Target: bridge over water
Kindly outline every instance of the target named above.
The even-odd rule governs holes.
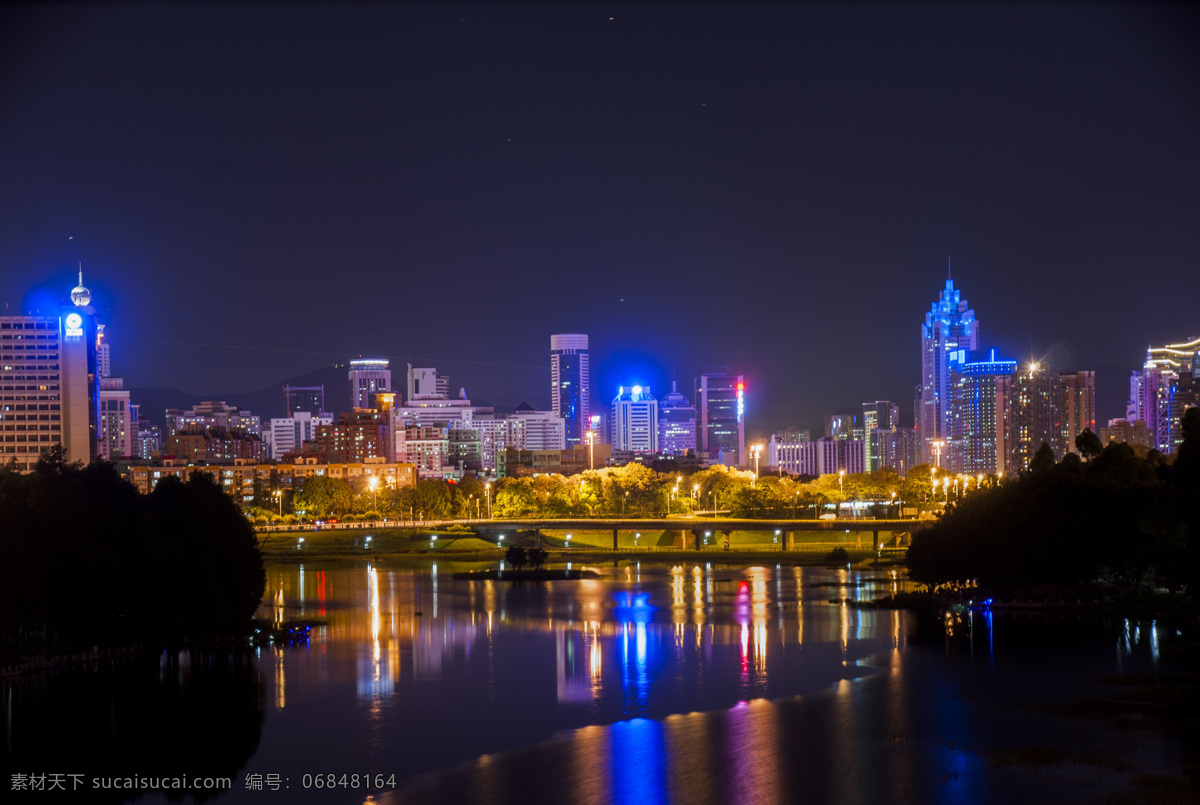
[[[782,537],[782,551],[794,548],[794,533],[798,531],[835,533],[842,532],[871,533],[873,550],[880,548],[880,532],[886,532],[904,538],[933,524],[933,520],[897,519],[785,519],[769,520],[713,517],[715,518],[529,518],[462,520],[455,522],[472,527],[478,533],[498,536],[508,531],[525,530],[540,530],[583,531],[612,530],[614,551],[618,549],[618,534],[623,531],[676,531],[691,535],[692,547],[698,550],[707,537],[720,534],[727,538],[732,531],[767,531]]]

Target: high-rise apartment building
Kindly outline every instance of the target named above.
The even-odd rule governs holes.
[[[558,334],[550,336],[551,410],[563,419],[565,428],[567,445],[572,446],[582,443],[591,418],[590,401],[590,374],[588,336],[584,334]]]
[[[697,407],[698,423],[698,454],[708,464],[716,463],[737,467],[745,463],[745,432],[744,428],[746,384],[742,375],[735,375],[730,367],[707,371],[696,379],[694,399]]]
[[[518,433],[523,434],[524,444],[514,446],[520,449],[537,450],[560,450],[568,448],[565,419],[552,411],[537,411],[526,403],[522,403],[512,414],[513,419],[522,423]]]
[[[696,428],[697,418],[696,409],[685,396],[677,391],[676,383],[672,380],[672,391],[661,399],[658,404],[658,452],[667,455],[686,455],[690,450],[693,454],[696,449]]]
[[[378,458],[387,461],[393,461],[395,450],[391,434],[392,421],[390,413],[371,408],[366,409],[359,408],[340,414],[337,423],[315,425],[312,446],[315,451],[326,456],[328,461],[335,463],[361,463],[367,459]]]
[[[32,470],[42,451],[61,443],[69,461],[90,462],[95,454],[99,401],[95,311],[90,305],[91,297],[80,276],[79,285],[71,291],[72,304],[63,306],[59,315],[0,316],[0,464],[13,464],[18,471]]]
[[[952,472],[973,475],[1006,475],[1009,455],[1006,433],[1006,417],[1011,379],[1017,370],[1017,361],[997,360],[993,351],[987,359],[959,363],[954,374],[950,401],[951,427],[942,452],[942,466]]]
[[[870,472],[884,466],[881,450],[884,446],[884,441],[876,437],[878,431],[890,432],[899,426],[899,406],[891,401],[876,401],[863,404],[863,415],[862,422],[863,440],[866,444],[866,471]]]
[[[871,432],[868,446],[877,462],[871,466],[871,470],[887,467],[892,469],[902,476],[906,476],[911,469],[919,463],[918,454],[918,442],[915,429],[908,427],[896,427],[891,430],[877,429]]]
[[[1037,363],[1033,363],[1005,380],[1008,388],[1005,415],[1005,435],[1008,454],[1005,470],[1010,475],[1026,470],[1043,443],[1053,450],[1056,462],[1072,449],[1075,434],[1069,434],[1066,425],[1064,384],[1059,375],[1048,371]]]
[[[123,389],[123,378],[101,377],[99,396],[99,431],[97,449],[97,455],[111,461],[120,458],[129,458],[137,455],[136,447],[137,427],[135,414],[130,402],[130,391]]]
[[[289,454],[300,454],[303,450],[304,442],[315,439],[317,425],[332,425],[334,420],[331,415],[314,416],[309,410],[298,410],[286,418],[274,418],[270,420],[268,429],[264,437],[272,460],[281,461]]]
[[[105,336],[105,324],[96,324],[96,331],[97,375],[101,378],[106,378],[111,376],[111,347]]]
[[[658,402],[650,392],[650,388],[637,385],[628,388],[620,387],[618,394],[612,401],[612,425],[613,429],[612,448],[614,452],[645,453],[653,454],[659,452],[658,435],[659,425]]]
[[[388,359],[360,359],[351,360],[348,376],[350,387],[351,408],[369,409],[373,403],[375,394],[392,391],[391,374]]]
[[[954,288],[953,279],[947,279],[945,287],[925,317],[921,332],[921,355],[922,365],[921,382],[916,393],[916,425],[920,441],[923,461],[934,463],[951,433],[950,401],[955,363],[961,361],[965,353],[978,349],[978,323],[966,300],[962,298],[960,290]]]
[[[1074,372],[1060,373],[1059,377],[1062,384],[1064,425],[1067,435],[1066,452],[1075,451],[1074,437],[1086,430],[1097,433],[1096,409],[1095,371],[1078,371]]]

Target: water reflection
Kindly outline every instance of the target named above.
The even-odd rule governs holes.
[[[1002,801],[1017,795],[985,760],[988,748],[1044,732],[1007,703],[1029,695],[1079,696],[1085,669],[1158,667],[1163,636],[1155,624],[1130,622],[1096,634],[1092,656],[1068,646],[1047,674],[1041,655],[1022,668],[1004,616],[965,611],[927,625],[928,646],[910,643],[915,621],[905,612],[854,607],[871,590],[890,595],[904,584],[891,572],[779,567],[725,568],[704,564],[621,566],[589,581],[518,584],[454,579],[458,565],[441,560],[434,564],[370,563],[271,567],[262,616],[317,620],[308,645],[263,648],[256,666],[266,715],[260,745],[239,772],[298,776],[316,770],[394,772],[402,791],[345,792],[289,790],[290,802],[527,801],[535,784],[538,799],[607,802],[955,801]],[[210,657],[194,650],[163,659],[154,669],[159,684],[189,686],[209,670]],[[238,790],[218,797],[218,801],[258,803],[264,795]],[[1061,773],[1069,783],[1091,784],[1087,768]],[[1077,739],[1083,747],[1105,738],[1093,729]]]
[[[67,797],[89,802],[122,802],[128,792],[92,788],[92,778],[176,778],[184,775],[233,777],[258,750],[263,719],[263,680],[250,650],[187,648],[99,663],[79,670],[50,672],[4,681],[2,690],[5,707],[5,750],[0,760],[6,791],[12,774],[78,775],[86,789],[72,789],[72,777],[66,777]],[[55,800],[48,787],[32,796],[39,801],[44,793]]]

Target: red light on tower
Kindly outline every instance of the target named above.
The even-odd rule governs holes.
[[[737,390],[740,392],[744,391],[744,383],[740,382],[737,385]]]

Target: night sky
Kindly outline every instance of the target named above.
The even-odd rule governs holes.
[[[776,4],[62,5],[0,5],[0,300],[14,313],[52,305],[69,291],[79,261],[113,344],[114,371],[133,387],[175,387],[200,395],[257,390],[358,354],[435,366],[477,401],[549,407],[549,334],[582,331],[591,336],[595,399],[606,406],[619,384],[646,383],[661,397],[675,375],[686,394],[705,365],[733,364],[747,376],[749,433],[756,437],[792,423],[816,428],[825,414],[875,399],[894,399],[909,421],[919,365],[919,324],[947,278],[947,262],[980,321],[981,343],[1012,359],[1049,358],[1056,369],[1097,369],[1102,421],[1122,414],[1129,370],[1139,367],[1146,347],[1200,334],[1200,12],[1188,5],[872,5]]]

